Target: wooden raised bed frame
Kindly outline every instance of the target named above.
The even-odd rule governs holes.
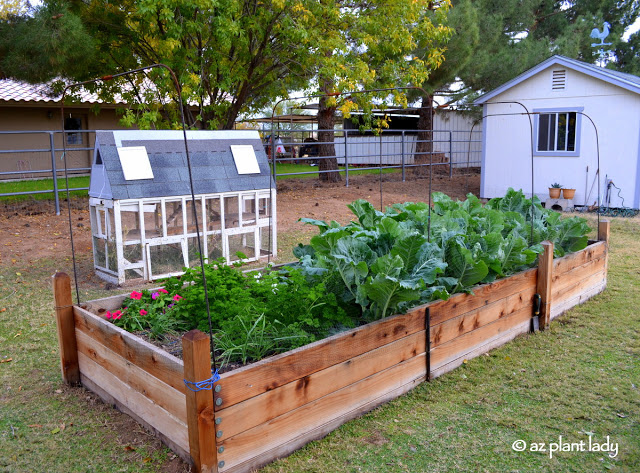
[[[447,301],[437,301],[413,309],[406,314],[393,316],[223,374],[212,391],[192,392],[183,381],[201,381],[210,378],[209,338],[201,332],[191,331],[183,337],[183,361],[147,343],[87,310],[72,303],[69,277],[61,272],[53,280],[63,380],[70,384],[82,384],[157,434],[167,445],[201,472],[247,472],[288,454],[312,440],[322,437],[340,425],[408,391],[426,379],[440,376],[472,358],[501,345],[530,329],[536,292],[542,296],[540,327],[545,329],[553,318],[605,289],[607,278],[609,222],[600,222],[599,240],[581,251],[553,260],[553,244],[546,242],[537,267],[474,289],[474,294],[456,294]],[[88,303],[112,311],[119,307],[125,295]]]

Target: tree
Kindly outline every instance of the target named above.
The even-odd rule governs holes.
[[[592,63],[598,59],[598,49],[591,46],[595,40],[589,36],[594,27],[601,27],[605,20],[612,26],[608,40],[614,53],[608,67],[629,72],[640,72],[640,61],[637,53],[640,40],[636,32],[627,43],[622,40],[623,31],[638,17],[640,5],[636,0],[567,0],[549,2],[545,0],[454,0],[446,23],[456,31],[447,44],[442,65],[432,73],[423,85],[428,94],[421,98],[420,117],[418,127],[421,131],[416,149],[416,161],[426,161],[431,153],[433,94],[436,90],[448,88],[453,82],[464,85],[449,97],[452,102],[464,103],[472,101],[478,94],[492,90],[554,54],[561,54]],[[419,56],[424,53],[421,48],[414,53]]]
[[[84,62],[93,55],[94,44],[93,39],[84,28],[79,18],[71,14],[65,7],[53,4],[44,6],[36,10],[34,16],[20,15],[15,15],[0,21],[0,75],[37,83],[47,81],[53,77],[72,78],[83,74],[85,70]]]
[[[206,128],[232,128],[238,116],[260,109],[275,98],[307,84],[313,47],[309,26],[315,22],[304,5],[312,0],[222,0],[215,2],[204,0],[47,0],[45,7],[36,11],[36,17],[47,17],[57,7],[66,17],[78,19],[93,40],[94,50],[81,62],[83,69],[64,76],[79,80],[117,73],[155,63],[164,63],[175,71],[182,86],[182,97],[176,97],[170,78],[160,70],[152,71],[145,75],[123,77],[108,83],[97,84],[94,89],[103,99],[110,100],[117,94],[129,102],[141,104],[138,110],[129,110],[124,121],[144,127],[170,127],[176,124],[175,104],[180,101],[195,105],[197,112],[188,114],[188,125]],[[23,22],[30,30],[35,27],[35,19],[27,19]],[[28,78],[15,68],[9,71],[15,77]],[[44,69],[51,79],[58,71]],[[46,74],[36,77],[41,81]]]
[[[25,14],[27,12],[28,8],[27,2],[24,0],[3,0],[0,4],[0,20],[5,20],[9,18]]]
[[[471,0],[462,0],[454,4],[449,12],[445,24],[452,29],[452,37],[434,44],[432,40],[425,44],[420,44],[414,55],[421,57],[427,55],[432,48],[445,48],[444,60],[437,69],[432,72],[422,86],[427,95],[417,91],[410,95],[410,101],[420,100],[418,127],[418,133],[414,159],[415,163],[429,163],[433,149],[433,127],[434,95],[436,91],[454,82],[463,69],[471,59],[474,52],[478,47],[479,40],[478,13]],[[414,170],[416,174],[421,175],[426,172],[426,168],[417,166]]]
[[[601,29],[605,21],[612,25],[607,42],[613,43],[611,49],[617,54],[607,67],[619,69],[633,62],[632,55],[623,53],[632,49],[625,46],[622,37],[625,30],[637,17],[640,6],[636,0],[568,0],[549,2],[545,0],[506,0],[502,2],[491,0],[474,0],[473,4],[478,12],[481,40],[473,53],[473,57],[458,75],[465,85],[462,94],[472,99],[477,92],[492,90],[554,54],[560,54],[594,64],[599,57],[597,48],[591,46],[595,41],[589,36],[595,26]]]
[[[319,146],[320,156],[335,156],[333,131],[335,124],[335,113],[338,106],[347,112],[359,102],[361,106],[376,96],[355,95],[344,100],[330,95],[348,91],[405,86],[421,84],[442,61],[443,44],[451,31],[444,23],[449,5],[449,1],[433,2],[421,0],[398,0],[391,2],[384,0],[371,0],[367,2],[360,2],[333,0],[323,0],[317,2],[314,16],[323,23],[315,30],[319,35],[316,39],[316,69],[317,91],[328,96],[320,97],[318,116],[318,140],[325,143]],[[320,159],[320,171],[334,171],[338,169],[336,159]],[[412,54],[418,43],[435,45],[421,59]],[[391,94],[395,100],[406,104],[406,95],[401,92],[390,93],[377,94],[378,100],[384,100]],[[334,181],[341,179],[338,172],[320,173],[321,180]]]

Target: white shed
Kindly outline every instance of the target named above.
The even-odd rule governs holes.
[[[189,171],[182,131],[97,131],[89,194],[95,271],[101,278],[121,284],[127,279],[142,277],[151,280],[183,273],[183,268],[199,265],[198,229],[200,233],[203,257],[211,261],[223,257],[229,262],[240,260],[253,261],[276,253],[276,194],[265,151],[257,131],[187,131],[192,179]],[[191,182],[195,201],[192,197]]]
[[[534,192],[543,201],[548,198],[548,187],[555,182],[562,184],[564,188],[576,188],[574,205],[590,205],[598,200],[596,128],[599,141],[600,159],[600,193],[603,205],[609,179],[618,189],[610,187],[610,207],[623,207],[640,208],[640,77],[603,68],[565,57],[556,55],[476,100],[475,105],[483,105],[483,137],[480,197],[490,198],[504,195],[509,187],[520,189],[531,196],[532,166],[533,161]]]

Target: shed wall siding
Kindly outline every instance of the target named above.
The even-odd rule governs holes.
[[[489,102],[518,101],[529,110],[573,107],[584,109],[580,134],[580,157],[534,156],[534,191],[543,200],[548,197],[547,189],[554,181],[577,189],[574,204],[591,204],[598,200],[598,186],[595,180],[598,163],[595,131],[588,117],[592,119],[598,130],[600,155],[601,197],[605,192],[605,175],[621,189],[620,198],[616,189],[612,193],[611,206],[618,207],[624,205],[628,207],[638,206],[637,187],[640,133],[640,96],[636,94],[570,69],[566,69],[566,88],[562,90],[551,90],[551,73],[556,67],[550,67],[504,92]],[[508,187],[524,190],[526,194],[531,195],[531,129],[527,115],[488,116],[486,130],[486,160],[483,169],[483,197],[489,198],[504,195]],[[517,113],[525,112],[521,105],[514,104],[488,104],[488,114]]]

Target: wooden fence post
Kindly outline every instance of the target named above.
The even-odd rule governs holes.
[[[187,418],[190,454],[194,463],[195,471],[199,473],[217,473],[218,469],[215,436],[213,393],[211,390],[205,390],[193,391],[187,388],[186,394]],[[193,330],[186,333],[182,338],[183,350],[184,376],[185,380],[193,383],[203,381],[211,378],[211,365],[209,336],[198,330]]]
[[[53,279],[53,289],[55,305],[55,313],[57,328],[57,332],[60,350],[61,368],[63,380],[70,385],[76,385],[80,383],[80,374],[78,362],[77,344],[76,340],[70,277],[66,273],[58,272]]]
[[[539,255],[537,282],[537,292],[541,297],[540,317],[539,322],[540,327],[543,331],[548,328],[550,323],[551,307],[551,296],[552,282],[553,262],[554,244],[548,240],[541,243],[544,248],[543,253]]]
[[[599,222],[598,231],[598,240],[601,241],[609,242],[610,230],[610,224],[609,220],[604,219],[606,220],[602,220]]]

